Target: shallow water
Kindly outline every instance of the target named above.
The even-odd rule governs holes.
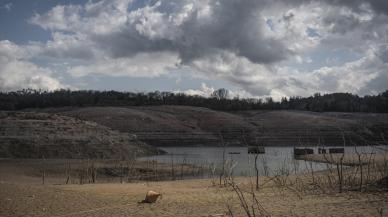
[[[265,147],[265,154],[259,154],[257,162],[260,175],[271,175],[288,173],[291,174],[297,174],[327,169],[328,165],[325,163],[310,162],[302,160],[295,160],[293,157],[293,147]],[[161,148],[169,154],[140,158],[143,160],[155,160],[162,163],[170,163],[179,164],[183,163],[192,164],[201,167],[213,169],[214,168],[222,168],[223,156],[224,148],[220,147],[165,147]],[[225,147],[225,160],[227,164],[226,168],[231,168],[229,171],[234,175],[240,176],[253,175],[255,174],[254,163],[255,154],[248,154],[247,147]],[[360,153],[378,153],[388,148],[382,147],[358,146],[357,148],[353,147],[345,147],[345,153],[355,153],[356,151]],[[314,153],[317,153],[317,147],[308,147],[314,149]]]

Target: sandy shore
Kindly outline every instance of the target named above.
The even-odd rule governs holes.
[[[58,216],[162,216],[226,216],[228,204],[234,216],[245,216],[236,194],[231,188],[212,185],[212,180],[194,180],[127,183],[122,184],[116,183],[74,185],[55,185],[51,184],[41,185],[39,177],[31,177],[19,174],[6,176],[2,173],[0,184],[0,216]],[[256,195],[259,202],[270,216],[380,216],[381,211],[385,217],[388,213],[388,192],[358,192],[354,191],[343,193],[329,193],[325,194],[307,191],[302,193],[289,188],[278,186],[267,178],[260,177],[260,181],[262,185]],[[139,204],[149,189],[162,193],[163,197],[154,204]],[[245,192],[250,190],[250,178],[237,178],[236,182]],[[247,199],[251,204],[249,194],[245,194]],[[304,178],[302,177],[289,177],[293,178]]]

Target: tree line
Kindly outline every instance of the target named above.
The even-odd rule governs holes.
[[[50,91],[26,89],[24,90],[9,92],[0,92],[0,110],[18,110],[30,108],[39,108],[56,107],[75,106],[79,107],[92,106],[142,106],[165,105],[179,105],[205,107],[216,110],[230,111],[249,110],[301,110],[319,112],[374,112],[383,113],[388,112],[388,90],[382,93],[375,95],[367,95],[362,97],[348,93],[315,94],[308,97],[283,97],[280,101],[276,101],[269,97],[264,99],[229,97],[227,89],[217,89],[210,97],[206,97],[195,95],[187,95],[183,93],[163,92],[156,91],[152,92],[140,92],[136,93],[132,92],[106,91],[82,90],[60,90]]]

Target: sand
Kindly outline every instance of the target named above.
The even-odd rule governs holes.
[[[246,216],[236,193],[231,187],[221,187],[213,183],[218,183],[218,179],[210,179],[149,182],[141,181],[120,184],[118,180],[108,183],[100,183],[98,178],[96,184],[64,184],[64,176],[48,174],[44,186],[42,182],[42,178],[39,173],[35,173],[34,161],[7,160],[3,159],[0,163],[0,217],[17,216],[46,216],[50,217],[71,216],[75,217],[82,216],[110,216],[114,217],[121,216],[158,216],[162,217],[173,216],[177,217],[182,216],[228,216],[228,205],[234,216]],[[310,174],[304,175],[291,175],[286,177],[290,183],[299,180],[302,185],[296,184],[285,187],[280,187],[279,183],[268,177],[260,177],[260,191],[255,191],[256,197],[268,215],[275,216],[388,216],[388,191],[346,191],[342,193],[337,193],[337,189],[332,189],[324,192],[314,189],[314,185],[309,184]],[[251,191],[253,179],[246,177],[236,177],[234,182],[241,188],[250,207],[252,203]],[[154,204],[137,203],[143,200],[149,189],[161,193],[162,197]],[[325,172],[315,173],[315,180],[321,174],[325,177]],[[286,180],[283,175],[279,180]],[[57,168],[53,164],[51,168]]]
[[[235,192],[226,187],[213,186],[211,179],[156,182],[128,183],[122,184],[116,183],[76,185],[40,185],[38,179],[31,178],[31,183],[20,183],[16,180],[0,181],[0,216],[50,216],[54,217],[65,216],[159,216],[226,216],[228,203],[235,216],[245,216]],[[353,192],[325,194],[305,193],[301,194],[288,189],[277,188],[270,184],[265,184],[256,194],[260,203],[270,216],[380,216],[381,210],[385,217],[388,213],[388,192]],[[143,200],[147,190],[152,190],[162,194],[162,198],[153,204],[142,204],[137,202]],[[236,182],[244,190],[248,190],[249,178],[237,178]],[[261,183],[265,183],[267,178],[260,178]]]

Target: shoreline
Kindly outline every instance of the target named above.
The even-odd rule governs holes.
[[[342,164],[346,166],[359,166],[366,165],[372,162],[375,164],[379,165],[383,165],[384,163],[388,162],[388,153],[383,154],[371,153],[366,153],[358,155],[356,154],[348,154],[350,153],[341,154],[335,153],[337,154],[309,154],[298,156],[298,159],[301,160],[311,161],[312,162],[327,163],[335,165],[336,164]]]

